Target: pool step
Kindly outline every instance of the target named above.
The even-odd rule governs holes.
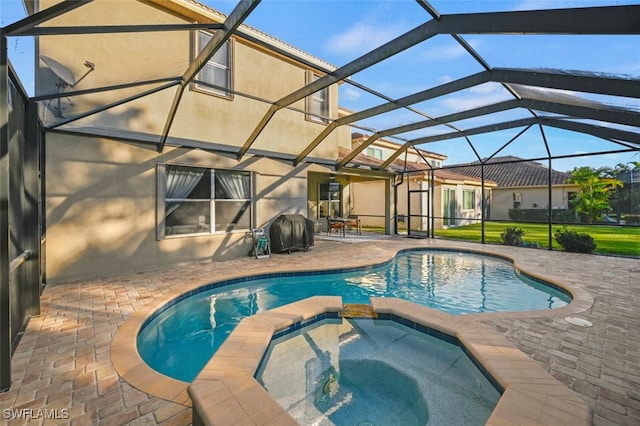
[[[377,315],[370,304],[343,304],[343,309],[341,315],[344,318],[377,318]]]

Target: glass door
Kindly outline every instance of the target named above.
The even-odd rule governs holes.
[[[323,218],[333,216],[342,217],[341,204],[342,206],[341,197],[341,184],[338,182],[329,182],[327,183],[320,183],[319,186],[318,214],[319,218]]]
[[[456,194],[455,189],[446,189],[446,187],[443,191],[443,210],[444,208],[443,217],[443,222],[444,226],[456,226]]]

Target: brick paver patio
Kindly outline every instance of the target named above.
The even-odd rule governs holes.
[[[119,326],[137,309],[163,295],[179,292],[180,288],[212,282],[242,272],[248,274],[260,272],[362,265],[385,261],[399,249],[407,247],[453,247],[488,250],[510,256],[526,270],[589,292],[595,301],[590,308],[573,316],[593,323],[591,327],[572,324],[563,316],[544,316],[532,314],[486,316],[481,321],[498,331],[589,404],[593,411],[593,425],[640,425],[640,260],[606,256],[573,254],[554,251],[432,240],[419,240],[403,238],[385,238],[378,241],[359,242],[318,240],[309,251],[275,255],[269,259],[243,258],[229,261],[192,264],[181,267],[91,281],[48,285],[43,292],[40,316],[32,318],[12,360],[13,383],[10,390],[0,395],[1,419],[11,425],[95,424],[114,425],[186,425],[191,423],[191,409],[139,391],[120,378],[111,362],[111,342]]]

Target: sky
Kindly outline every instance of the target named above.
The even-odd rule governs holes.
[[[382,44],[431,19],[430,15],[413,0],[263,0],[244,22],[338,67],[347,64]],[[620,75],[640,79],[640,36],[510,35],[463,35],[464,40],[472,46],[491,67],[567,69]],[[393,99],[399,98],[484,70],[450,35],[439,35],[352,76],[352,80],[369,87]],[[536,127],[528,130],[505,148],[498,150],[518,134],[522,128],[471,137],[476,153],[464,139],[459,139],[421,145],[423,149],[449,156],[445,164],[465,162],[493,155],[515,155],[525,158],[545,157],[547,153],[541,131]],[[619,0],[430,0],[430,4],[441,14],[634,4],[639,2]],[[433,118],[512,98],[501,85],[488,83],[477,87],[418,104],[413,106]],[[617,145],[600,139],[571,132],[544,127],[544,135],[552,155],[580,154],[589,151],[609,151],[618,149]],[[9,57],[28,93],[33,94],[33,43],[28,37],[9,39]],[[640,160],[638,151],[554,161],[553,168],[564,171],[584,165],[595,167],[608,166]],[[423,120],[421,116],[404,108],[359,122],[356,131],[367,133]],[[357,112],[386,102],[349,84],[342,84],[339,92],[340,106]],[[454,124],[456,128],[467,129],[487,124],[492,120],[504,121],[531,116],[525,110],[516,110]],[[20,0],[0,0],[0,26],[5,26],[25,16]],[[640,111],[640,102],[636,99],[578,94],[589,99],[617,106],[630,107]],[[452,132],[451,128],[438,126],[402,135],[394,141],[401,143],[420,137]],[[238,2],[230,0],[201,0],[207,5],[226,14],[230,13]],[[124,5],[131,0],[110,0]]]

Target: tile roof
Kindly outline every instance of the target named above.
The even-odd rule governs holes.
[[[429,157],[439,158],[445,160],[448,156],[441,154],[435,152],[422,149],[415,146],[413,146],[408,149]],[[372,135],[369,135],[357,132],[352,132],[351,138],[353,142],[360,139],[366,140]],[[377,143],[381,143],[388,144],[392,146],[394,145],[399,148],[402,146],[397,142],[385,139],[379,139],[374,142],[373,147]]]
[[[427,165],[419,163],[407,161],[405,166],[404,160],[396,159],[389,165],[389,169],[393,172],[399,173],[404,171],[409,172],[410,175],[415,176],[423,175],[427,178],[429,170]],[[436,179],[445,180],[454,180],[465,181],[471,183],[480,184],[481,180],[475,177],[461,174],[451,170],[443,169],[435,169],[435,175]],[[375,169],[379,167],[383,162],[382,160],[360,153],[348,164],[352,167],[369,167]],[[339,147],[339,153],[338,162],[346,157],[351,151],[343,147]],[[484,184],[491,185],[495,185],[496,183],[486,179]]]
[[[499,187],[513,187],[542,186],[547,185],[549,174],[549,169],[542,164],[532,161],[527,161],[515,156],[505,156],[501,157],[496,157],[488,161],[484,167],[484,178],[496,182]],[[480,161],[470,163],[458,164],[446,168],[448,170],[468,176],[481,178],[481,170]],[[551,179],[552,185],[556,185],[567,184],[570,177],[568,173],[558,171],[551,169]]]

